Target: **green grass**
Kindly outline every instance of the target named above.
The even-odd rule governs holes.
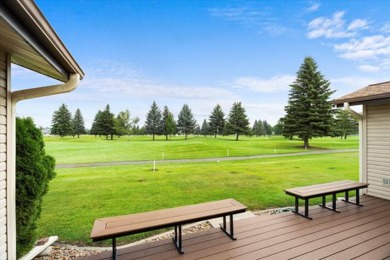
[[[92,244],[89,235],[95,218],[142,212],[228,198],[232,197],[248,206],[250,210],[289,206],[293,205],[293,197],[287,195],[282,191],[287,188],[345,179],[358,180],[358,152],[345,153],[283,157],[279,158],[200,163],[161,164],[157,166],[158,171],[152,172],[150,165],[133,165],[109,167],[65,169],[57,169],[57,176],[50,184],[50,190],[44,198],[41,219],[39,225],[39,236],[59,235],[61,241],[76,244]],[[142,234],[124,238],[123,242],[127,242],[141,238]],[[202,138],[194,138],[188,141],[193,144]],[[267,143],[267,139],[260,139],[258,143]],[[154,144],[163,146],[164,142],[156,141]],[[111,143],[115,144],[132,142],[116,141]],[[226,140],[219,145],[223,147],[222,143],[230,143]],[[211,139],[215,145],[218,140]],[[340,146],[335,139],[335,146]],[[250,142],[245,140],[237,143]],[[146,154],[146,150],[139,153]],[[257,149],[255,145],[250,147]]]
[[[190,136],[189,140],[184,140],[184,136],[171,137],[170,141],[165,141],[164,137],[158,136],[156,141],[152,141],[150,136],[124,137],[112,140],[91,136],[81,136],[80,139],[69,137],[62,138],[56,137],[45,137],[46,149],[47,153],[55,157],[57,164],[72,163],[108,162],[117,161],[148,160],[202,158],[226,157],[227,153],[231,156],[243,156],[269,154],[280,154],[298,152],[303,151],[301,140],[289,140],[282,137],[240,137],[240,141],[235,141],[233,136],[225,137],[206,137]],[[335,138],[318,138],[311,140],[310,145],[315,149],[345,149],[358,148],[358,137],[350,137],[346,140]]]

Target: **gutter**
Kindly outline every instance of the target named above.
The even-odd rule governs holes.
[[[61,84],[41,87],[29,89],[20,90],[12,92],[11,95],[12,104],[15,105],[17,102],[22,100],[35,98],[53,95],[65,93],[73,91],[78,85],[80,80],[80,75],[78,74],[71,74],[67,83]]]
[[[349,103],[350,102],[344,102],[344,110],[348,111],[355,119],[359,120],[359,121],[363,119],[363,115],[362,114],[355,111],[350,108]]]

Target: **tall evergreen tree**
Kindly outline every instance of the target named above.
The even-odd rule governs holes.
[[[264,136],[265,135],[271,136],[272,134],[272,126],[265,120],[261,123],[263,123],[264,132]]]
[[[153,103],[148,113],[147,114],[145,125],[145,129],[147,134],[152,134],[153,138],[154,141],[156,136],[154,135],[162,133],[161,132],[162,125],[161,127],[162,117],[161,112],[155,101],[153,101]]]
[[[197,125],[196,121],[194,118],[191,110],[187,104],[184,104],[179,114],[177,123],[178,129],[182,131],[185,135],[185,139],[187,139],[187,135],[191,133],[193,133],[194,130]]]
[[[79,138],[80,134],[85,134],[86,132],[83,116],[82,115],[80,109],[77,109],[75,113],[72,121],[73,127],[73,134],[78,136],[77,137]]]
[[[95,117],[90,130],[90,134],[97,135],[102,135],[103,132],[101,122],[102,111],[100,109],[95,116]]]
[[[210,132],[210,127],[206,119],[205,118],[202,124],[201,131],[200,129],[200,134],[204,135],[206,137]]]
[[[226,126],[228,132],[236,135],[236,140],[239,140],[239,135],[248,133],[249,129],[249,121],[247,117],[245,109],[242,107],[241,102],[235,102],[233,105],[229,114]]]
[[[217,135],[218,134],[223,131],[225,124],[225,115],[220,105],[218,103],[216,106],[209,117],[209,127],[210,127],[209,131],[214,134],[215,139]]]
[[[62,137],[69,135],[72,135],[73,131],[72,121],[72,117],[71,112],[70,112],[65,104],[62,104],[58,110],[53,113],[52,119],[51,134],[54,135],[58,135]]]
[[[170,112],[167,106],[164,106],[164,109],[162,115],[162,132],[165,136],[167,141],[169,136],[170,135],[174,134],[174,133],[176,129],[176,122],[175,122],[173,114]]]
[[[252,128],[252,134],[254,134],[256,136],[261,136],[266,134],[264,126],[262,121],[260,120],[255,120],[254,124]]]
[[[99,119],[99,124],[98,124],[101,128],[102,134],[106,136],[106,138],[107,140],[110,135],[110,139],[113,140],[113,137],[115,133],[115,117],[113,113],[111,113],[110,108],[110,107],[107,103],[105,110],[101,112],[101,114],[98,119]]]
[[[317,65],[313,58],[309,57],[306,57],[299,70],[297,73],[297,77],[293,84],[290,85],[291,89],[290,90],[288,104],[285,108],[286,114],[284,121],[284,131],[283,135],[288,138],[292,138],[293,136],[297,136],[303,140],[305,148],[309,148],[309,140],[313,137],[320,137],[329,135],[331,130],[333,115],[332,105],[329,101],[331,94],[335,92],[330,89],[330,84],[317,69]]]

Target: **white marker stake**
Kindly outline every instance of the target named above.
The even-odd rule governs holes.
[[[227,150],[227,157],[229,157],[229,150]]]
[[[163,161],[165,159],[165,155],[163,151],[162,156]]]
[[[155,172],[156,166],[156,161],[154,161],[153,164],[153,172]]]

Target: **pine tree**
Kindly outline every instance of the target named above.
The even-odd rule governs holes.
[[[218,103],[216,106],[209,117],[209,121],[210,133],[213,133],[215,138],[216,138],[217,134],[218,134],[223,131],[225,124],[225,115],[220,105]]]
[[[252,134],[254,134],[256,136],[261,136],[266,134],[266,132],[262,121],[260,120],[255,120],[254,124],[252,128]]]
[[[84,124],[84,120],[82,115],[80,109],[77,109],[75,113],[72,121],[73,127],[73,134],[78,136],[77,137],[79,138],[80,134],[85,134],[86,132],[85,126]]]
[[[293,84],[290,85],[291,89],[290,90],[288,104],[285,108],[286,114],[284,120],[284,130],[283,135],[288,138],[293,138],[293,136],[297,136],[303,140],[305,148],[309,148],[309,140],[313,137],[319,137],[326,136],[330,134],[333,117],[333,112],[331,103],[329,101],[330,95],[335,92],[331,90],[329,81],[324,79],[324,77],[317,69],[317,65],[313,58],[309,57],[306,57],[299,70],[297,73],[297,77]]]
[[[200,132],[200,134],[204,135],[206,137],[210,132],[210,127],[206,119],[204,119]]]
[[[110,135],[110,139],[113,140],[113,137],[115,133],[115,118],[114,114],[110,112],[110,107],[107,103],[105,110],[101,112],[100,116],[98,117],[99,123],[98,121],[98,125],[101,131],[101,134],[105,135],[107,140]]]
[[[162,115],[162,133],[165,135],[166,139],[167,140],[168,140],[168,136],[174,134],[174,133],[176,129],[176,122],[175,122],[173,114],[170,112],[167,106],[164,106],[164,109]]]
[[[62,104],[58,110],[53,113],[52,119],[51,134],[54,135],[58,135],[62,137],[69,135],[72,135],[73,131],[72,122],[72,116],[70,112],[65,104]]]
[[[154,141],[155,139],[155,135],[161,133],[162,126],[161,125],[162,117],[161,112],[155,101],[153,101],[151,108],[147,114],[145,125],[145,129],[147,134],[152,134],[153,138]]]
[[[271,136],[272,134],[272,126],[269,124],[268,123],[265,119],[262,123],[263,124],[264,134],[265,135]]]
[[[248,133],[249,129],[249,121],[247,117],[245,109],[242,107],[241,102],[235,102],[233,105],[229,114],[226,126],[228,132],[236,135],[236,140],[239,140],[239,135]]]
[[[95,116],[94,120],[91,127],[90,134],[97,135],[101,136],[103,132],[101,122],[102,111],[100,109]]]
[[[187,104],[184,104],[179,114],[177,123],[178,129],[185,133],[185,139],[187,139],[187,135],[193,132],[197,124],[194,118],[191,110]]]

